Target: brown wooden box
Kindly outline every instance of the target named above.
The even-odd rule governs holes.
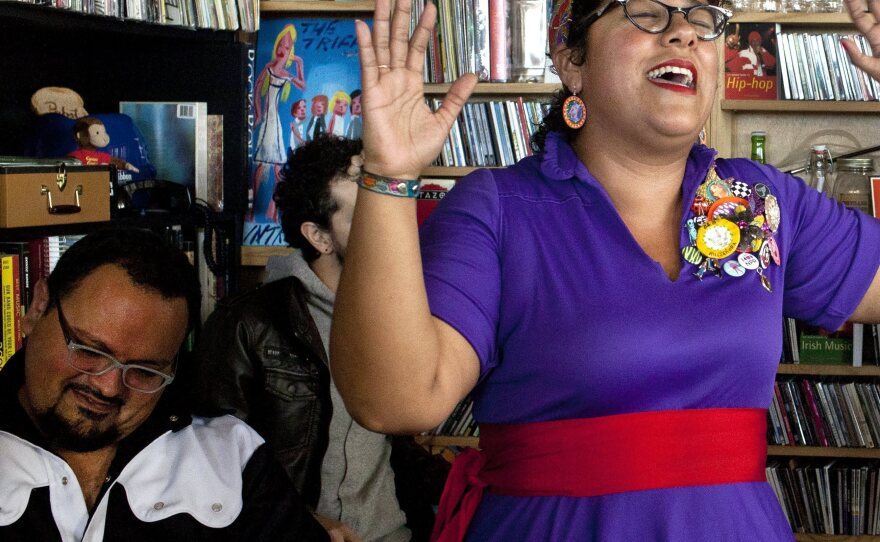
[[[106,221],[110,219],[110,200],[111,174],[109,166],[0,166],[0,228],[10,228]]]

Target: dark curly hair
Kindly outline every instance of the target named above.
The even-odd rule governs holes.
[[[586,35],[589,27],[596,19],[592,14],[599,6],[601,2],[596,0],[573,0],[571,7],[571,21],[566,42],[572,53],[572,62],[580,67],[586,60],[587,51],[586,42]],[[561,89],[552,95],[551,106],[531,140],[534,151],[543,151],[547,135],[551,132],[560,132],[567,141],[571,141],[578,131],[567,126],[563,119],[562,110],[563,102],[573,93],[563,84]],[[727,0],[708,0],[709,4],[720,6],[727,4]]]
[[[300,249],[306,262],[310,262],[318,257],[319,253],[301,233],[300,227],[303,222],[312,222],[324,229],[330,229],[330,219],[339,206],[332,198],[330,190],[331,182],[339,176],[347,176],[352,156],[359,154],[362,149],[362,142],[332,135],[324,134],[289,153],[288,159],[281,171],[281,179],[277,184],[273,198],[281,215],[281,226],[287,242],[291,247]]]

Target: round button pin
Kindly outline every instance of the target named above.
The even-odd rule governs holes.
[[[769,188],[765,184],[761,183],[756,183],[753,188],[754,193],[758,195],[761,199],[766,198],[769,193]]]
[[[740,241],[740,230],[735,224],[725,219],[720,219],[701,226],[698,232],[696,243],[699,250],[702,254],[710,258],[718,259],[722,259],[734,253]]]
[[[726,273],[732,277],[741,277],[746,273],[746,269],[736,260],[731,259],[724,263],[723,268]]]
[[[753,254],[749,253],[740,253],[737,259],[741,266],[748,270],[754,270],[758,268],[760,264],[757,258]]]
[[[715,201],[709,209],[707,215],[710,221],[717,218],[732,216],[740,205],[748,209],[748,201],[742,198],[734,197],[724,197]]]

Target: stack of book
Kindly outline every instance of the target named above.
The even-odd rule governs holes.
[[[108,16],[154,23],[204,29],[253,32],[259,30],[259,5],[253,0],[48,0],[22,0],[30,3],[70,10],[88,14]]]
[[[776,445],[838,447],[877,448],[880,443],[880,389],[877,382],[833,379],[781,378],[774,384],[774,394],[768,416],[768,443]]]
[[[532,59],[546,59],[546,12],[532,10],[532,2],[521,0],[441,0],[437,2],[438,23],[429,43],[424,73],[426,83],[449,83],[466,73],[475,73],[480,81],[506,82],[522,80],[512,55],[515,47],[525,47],[529,50],[516,50],[520,57]],[[531,19],[527,22],[530,30],[536,30],[537,39],[527,39],[515,44],[509,41],[516,19],[512,14],[527,14]],[[526,79],[532,82],[555,82],[559,80],[547,70],[538,68],[538,76]],[[413,2],[411,28],[415,28],[423,9],[422,2]],[[544,63],[549,67],[549,60]]]
[[[0,369],[23,344],[21,320],[31,303],[33,286],[40,280],[47,278],[62,254],[83,235],[55,235],[24,241],[0,243],[0,322],[2,322],[0,337]]]
[[[447,419],[441,424],[428,434],[432,435],[453,436],[459,437],[470,436],[479,437],[479,428],[473,416],[473,402],[471,398],[466,398],[459,403]]]
[[[835,365],[849,365],[855,367],[880,364],[880,324],[859,324],[847,323],[838,330],[827,330],[787,317],[783,322],[783,354],[781,363]]]
[[[532,154],[531,135],[537,129],[549,105],[536,101],[525,101],[520,97],[511,100],[499,101],[471,102],[466,104],[453,127],[435,164],[440,166],[459,167],[473,166],[482,167],[508,166]],[[437,99],[431,99],[430,104],[433,109],[438,109],[443,101]]]
[[[781,95],[782,99],[797,100],[870,101],[880,99],[880,84],[851,63],[840,42],[843,37],[851,38],[863,53],[871,55],[871,48],[864,36],[857,34],[819,33],[795,33],[777,32],[779,56],[779,64],[777,71],[781,79]]]
[[[766,468],[767,478],[774,491],[794,532],[836,535],[880,535],[880,484],[878,480],[878,465],[876,461],[864,462],[840,460],[822,461],[809,461],[792,459],[788,461],[771,460]]]

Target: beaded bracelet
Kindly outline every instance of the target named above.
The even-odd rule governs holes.
[[[420,184],[420,179],[412,180],[400,179],[379,175],[363,170],[357,181],[358,185],[366,189],[383,194],[404,197],[414,198],[418,196]]]

